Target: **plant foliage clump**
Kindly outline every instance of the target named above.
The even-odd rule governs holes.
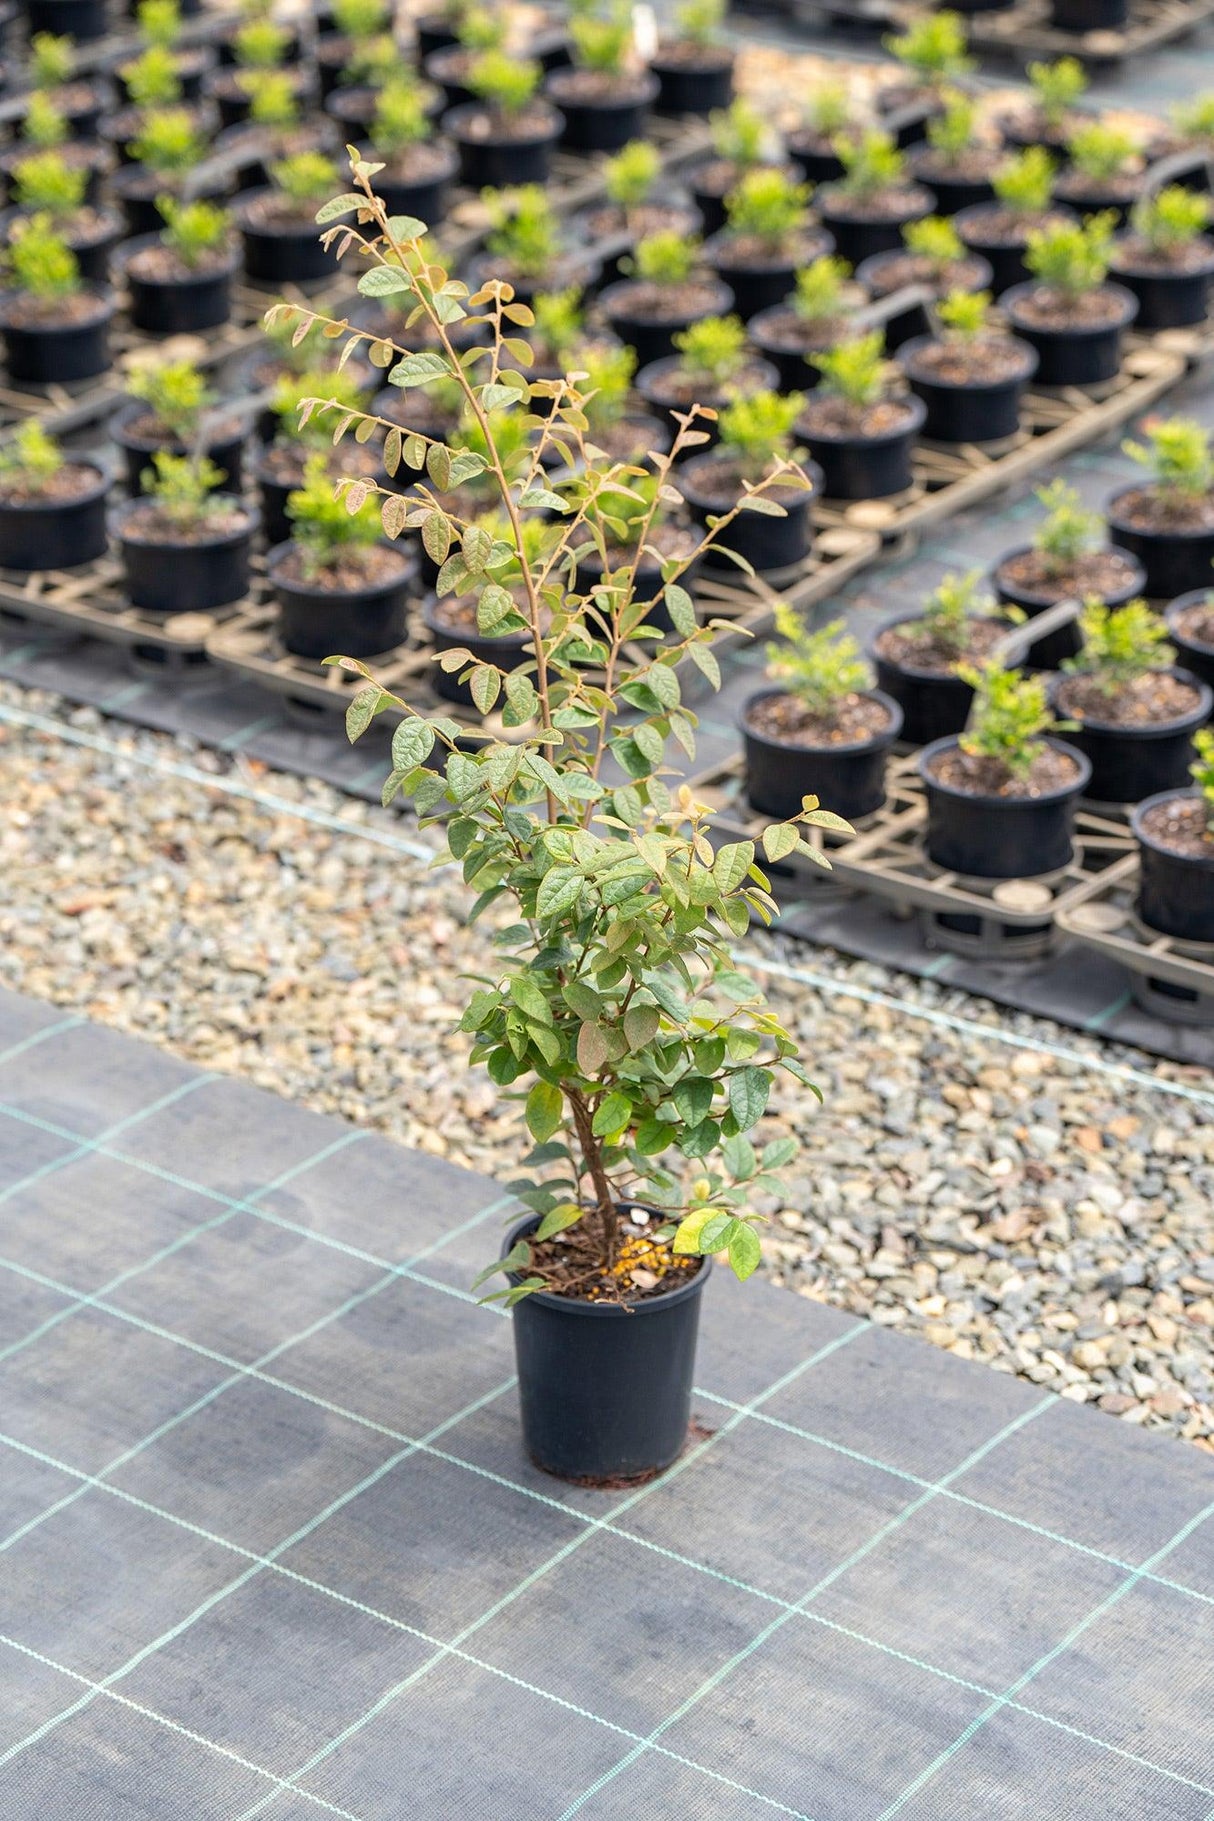
[[[773,251],[780,250],[806,226],[810,191],[807,185],[795,182],[775,166],[748,171],[725,199],[727,229],[732,236],[756,239]]]
[[[1041,215],[1048,208],[1052,194],[1055,168],[1049,153],[1042,146],[1030,146],[1002,163],[992,175],[991,182],[997,198],[1004,208],[1017,217]]]
[[[780,640],[766,645],[767,674],[783,686],[810,718],[828,723],[835,719],[844,703],[871,687],[871,673],[857,641],[847,630],[845,621],[839,618],[813,631],[789,603],[780,601],[775,608],[775,628]]]
[[[844,167],[844,175],[836,186],[843,195],[860,200],[867,200],[903,183],[905,171],[905,161],[892,136],[883,130],[872,129],[853,140],[840,137],[834,143],[835,153]]]
[[[1029,230],[1025,264],[1039,284],[1069,300],[1077,299],[1102,285],[1107,277],[1112,250],[1112,238],[1116,217],[1110,210],[1090,216],[1082,223],[1062,223],[1048,229]]]
[[[737,316],[702,318],[674,336],[673,341],[680,357],[679,364],[683,373],[718,392],[727,387],[745,367],[749,354],[746,327]]]
[[[909,253],[927,262],[933,273],[939,278],[965,257],[965,248],[952,221],[944,217],[928,217],[908,224],[903,228],[903,239]]]
[[[1203,728],[1194,735],[1193,744],[1196,756],[1189,770],[1207,810],[1207,832],[1214,838],[1214,730]]]
[[[845,287],[851,276],[851,267],[846,261],[833,254],[820,256],[809,265],[798,271],[791,301],[795,314],[804,322],[819,323],[838,317],[844,309]]]
[[[1051,130],[1057,132],[1063,127],[1067,114],[1088,88],[1088,79],[1081,63],[1075,57],[1065,56],[1052,63],[1033,62],[1028,64],[1027,72],[1042,121]]]
[[[1097,597],[1089,597],[1083,604],[1079,622],[1083,643],[1080,655],[1067,661],[1064,668],[1090,677],[1103,694],[1113,696],[1146,672],[1167,666],[1174,655],[1163,619],[1139,598],[1118,607],[1109,606]]]
[[[0,480],[11,486],[18,485],[33,493],[43,493],[64,467],[64,459],[59,447],[37,420],[30,418],[21,425],[10,442],[0,447]]]
[[[490,254],[502,261],[519,277],[539,278],[550,272],[561,252],[561,229],[558,216],[542,185],[532,184],[509,190],[484,190],[481,198],[489,224],[486,246]]]
[[[1128,440],[1122,444],[1123,452],[1147,470],[1154,488],[1162,495],[1193,499],[1208,494],[1214,486],[1214,456],[1209,433],[1194,419],[1172,418],[1144,424],[1146,439],[1144,444]]]
[[[805,404],[804,395],[798,393],[783,395],[768,391],[759,391],[734,400],[721,411],[718,423],[721,446],[745,478],[756,482],[765,475],[773,462],[787,464],[793,461],[793,432]]]
[[[605,163],[603,174],[605,191],[610,201],[625,211],[636,209],[652,199],[657,189],[662,173],[662,162],[657,148],[647,141],[634,140],[624,146]]]
[[[1146,193],[1138,199],[1131,212],[1132,230],[1154,253],[1169,254],[1196,241],[1210,223],[1212,205],[1208,195],[1190,190],[1180,185],[1168,185],[1157,191]]]
[[[215,394],[200,369],[189,361],[169,361],[137,368],[130,376],[128,389],[132,397],[144,403],[155,420],[180,445],[191,447],[198,437],[204,413],[215,403]]]
[[[1104,524],[1100,514],[1083,507],[1080,495],[1058,476],[1049,484],[1035,489],[1035,497],[1048,514],[1033,536],[1033,548],[1043,557],[1047,575],[1065,574],[1085,555],[1099,546],[1104,536]]]
[[[1048,704],[1046,683],[1041,676],[1027,674],[990,661],[982,667],[958,666],[957,674],[975,690],[967,728],[960,736],[960,748],[969,756],[991,761],[999,773],[1009,779],[1027,777],[1040,754],[1045,736],[1057,726]]]
[[[205,523],[214,509],[215,495],[226,477],[224,471],[204,455],[178,455],[162,450],[153,454],[151,467],[144,475],[145,492],[161,516],[181,532]]]
[[[7,261],[15,287],[29,297],[48,302],[68,298],[81,290],[79,262],[68,244],[55,229],[49,214],[44,212],[13,223],[10,233]]]
[[[968,642],[970,619],[989,610],[989,598],[979,598],[978,593],[982,578],[980,570],[974,570],[963,576],[947,574],[924,604],[920,629],[922,642],[955,661],[964,651]]]
[[[885,46],[921,83],[937,86],[974,68],[974,60],[967,55],[967,33],[964,19],[957,13],[944,10],[925,14],[911,23],[903,33],[887,36]]]
[[[822,374],[820,390],[857,407],[866,407],[878,402],[885,394],[895,369],[884,357],[884,330],[879,327],[866,335],[842,341],[832,348],[809,356],[809,362]]]

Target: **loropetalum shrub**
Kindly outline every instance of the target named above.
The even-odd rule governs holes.
[[[48,304],[75,295],[81,288],[79,262],[65,240],[56,231],[49,214],[39,213],[27,219],[13,222],[7,252],[7,263],[15,288],[29,297]]]
[[[1047,574],[1053,576],[1066,573],[1084,556],[1098,548],[1104,539],[1104,521],[1098,512],[1084,508],[1079,494],[1058,476],[1050,484],[1035,488],[1035,497],[1048,514],[1033,536],[1033,547],[1041,557]]]
[[[1027,777],[1041,753],[1044,739],[1057,725],[1049,707],[1044,678],[1024,673],[993,661],[981,666],[957,666],[957,674],[975,690],[966,730],[959,737],[960,749],[969,756],[989,761],[1002,781]]]
[[[1039,284],[1069,300],[1076,300],[1103,284],[1107,276],[1112,252],[1112,237],[1116,218],[1112,211],[1102,211],[1079,223],[1064,222],[1048,229],[1031,229],[1028,234],[1025,265]]]
[[[481,198],[489,225],[486,246],[490,254],[504,262],[519,277],[540,278],[552,269],[561,252],[561,226],[559,218],[543,186],[533,183],[510,190],[484,190]]]
[[[1140,196],[1131,213],[1131,225],[1134,233],[1154,252],[1165,255],[1191,244],[1204,232],[1211,218],[1211,198],[1207,195],[1176,184]]]
[[[1163,619],[1139,598],[1119,607],[1109,606],[1093,595],[1083,602],[1079,623],[1083,641],[1081,653],[1065,662],[1064,669],[1087,676],[1104,695],[1114,696],[1147,671],[1167,667],[1174,655]]]
[[[12,174],[15,200],[19,208],[27,212],[43,211],[55,221],[63,221],[78,213],[84,205],[90,175],[84,167],[70,164],[57,150],[47,150],[27,155],[15,164]]]
[[[216,396],[205,376],[196,365],[188,361],[168,361],[136,368],[128,379],[128,391],[133,398],[145,404],[156,421],[181,445],[191,447],[199,434],[204,413],[215,403]]]
[[[805,322],[814,323],[827,321],[840,315],[844,308],[845,286],[851,275],[851,266],[836,255],[823,255],[797,273],[791,304],[796,315]]]
[[[903,33],[886,36],[885,46],[920,83],[938,86],[974,68],[974,60],[967,55],[967,35],[965,23],[959,14],[945,10],[926,14],[910,23]]]
[[[884,396],[893,372],[892,365],[884,358],[884,330],[879,328],[866,335],[841,341],[831,349],[809,355],[808,360],[821,374],[820,391],[842,399],[854,407],[861,408],[875,404]]]
[[[1196,757],[1189,770],[1206,808],[1208,833],[1214,839],[1214,730],[1203,728],[1194,735],[1193,744]]]
[[[686,329],[675,333],[672,339],[679,356],[679,366],[684,374],[718,393],[732,382],[746,365],[749,353],[746,327],[737,316],[701,318]]]
[[[1214,460],[1210,435],[1195,419],[1173,418],[1144,423],[1145,444],[1129,440],[1122,443],[1123,452],[1147,470],[1152,485],[1163,498],[1198,499],[1214,490]]]
[[[57,444],[36,419],[29,419],[21,425],[10,442],[0,446],[0,483],[11,488],[17,486],[34,493],[43,492],[60,472],[64,464],[64,458]]]
[[[399,714],[384,801],[409,796],[478,892],[471,916],[495,908],[513,918],[495,936],[499,958],[471,997],[461,1025],[496,1084],[519,1092],[534,1146],[515,1192],[538,1214],[543,1239],[576,1225],[606,1271],[616,1262],[621,1205],[642,1201],[670,1216],[661,1231],[684,1253],[723,1252],[741,1277],[759,1262],[755,1187],[796,1150],[790,1139],[757,1152],[747,1136],[763,1115],[777,1072],[807,1080],[793,1042],[734,963],[729,944],[773,905],[751,841],[710,844],[710,814],[687,787],[672,788],[661,774],[670,741],[694,751],[695,717],[683,701],[678,667],[685,658],[718,682],[710,638],[679,579],[691,557],[666,565],[663,596],[675,633],[637,654],[646,609],[628,576],[608,621],[570,579],[590,503],[646,475],[640,466],[606,462],[585,439],[578,382],[530,379],[505,364],[503,342],[524,339],[532,314],[503,283],[473,293],[430,260],[422,223],[389,218],[371,191],[376,167],[353,159],[354,188],[320,209],[318,219],[336,256],[355,251],[362,295],[392,300],[436,346],[386,347],[389,382],[406,388],[454,378],[481,433],[481,450],[457,449],[358,413],[345,413],[337,434],[383,435],[385,469],[416,474],[410,496],[343,482],[343,508],[357,518],[377,504],[376,535],[417,529],[440,569],[439,593],[473,598],[481,633],[528,633],[535,656],[509,673],[461,653],[444,655],[447,667],[467,671],[483,713],[497,706],[514,737],[460,750],[461,726],[392,696],[356,661],[335,659],[367,680],[349,708],[349,734],[356,739],[383,709]],[[725,543],[738,510],[779,511],[770,490],[806,482],[768,446],[762,475],[708,535]],[[486,477],[514,533],[505,548],[454,509],[453,490]],[[808,848],[805,824],[832,820],[809,802],[803,814],[764,837],[769,858]],[[669,455],[654,455],[655,505],[673,496],[672,462],[701,440],[693,410]],[[536,511],[549,515],[559,534],[540,565],[529,557],[520,527]],[[545,1284],[526,1240],[505,1263],[521,1280],[502,1293],[510,1301]],[[556,439],[570,448],[577,506],[550,483],[544,462]],[[298,305],[282,306],[300,326],[358,343],[370,337]],[[470,316],[486,325],[488,352],[460,356],[450,333]],[[502,420],[522,420],[527,437],[503,456],[494,428]],[[513,590],[494,579],[494,566],[517,552],[519,573]]]
[[[144,478],[146,496],[153,502],[157,511],[174,529],[183,532],[205,523],[215,508],[215,496],[226,477],[225,472],[205,455],[176,455],[166,451],[158,451],[153,454],[151,466]]]
[[[830,723],[849,698],[870,688],[872,678],[856,638],[847,631],[845,621],[839,618],[813,631],[789,603],[781,600],[773,611],[778,641],[766,644],[767,675],[795,699],[810,718]]]
[[[1041,117],[1046,127],[1057,132],[1063,125],[1067,114],[1088,88],[1088,79],[1081,63],[1075,57],[1065,56],[1052,63],[1032,62],[1027,65],[1027,73]]]
[[[864,201],[902,183],[905,171],[905,161],[892,136],[881,129],[871,129],[853,141],[842,137],[835,139],[834,150],[844,168],[844,175],[838,182],[838,188],[845,196]]]
[[[757,240],[773,252],[781,251],[806,225],[810,191],[808,186],[791,180],[786,173],[774,166],[747,171],[725,200],[728,233],[736,237]]]
[[[1029,216],[1041,214],[1048,208],[1052,193],[1055,167],[1050,155],[1042,146],[1031,146],[1005,160],[992,175],[991,181],[997,200],[1007,210],[1016,216]]]
[[[968,642],[970,620],[989,609],[989,598],[978,596],[983,574],[979,569],[963,575],[947,574],[925,602],[921,618],[921,640],[954,661],[963,653]]]

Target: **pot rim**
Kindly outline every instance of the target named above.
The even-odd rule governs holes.
[[[752,728],[748,722],[749,711],[759,702],[777,696],[790,696],[792,691],[780,685],[771,685],[753,692],[746,698],[738,714],[738,727],[742,734],[768,750],[788,754],[805,753],[835,755],[852,755],[882,750],[895,742],[900,736],[904,718],[902,707],[896,700],[877,687],[858,692],[864,699],[875,701],[886,710],[889,717],[887,726],[865,739],[823,746],[816,746],[774,739]]]
[[[1093,733],[1133,741],[1146,741],[1171,737],[1189,728],[1204,725],[1214,708],[1214,689],[1181,666],[1156,666],[1162,674],[1167,674],[1197,690],[1198,702],[1195,708],[1168,721],[1143,725],[1129,725],[1070,716],[1077,721],[1079,733]],[[1066,682],[1082,672],[1058,672],[1047,690],[1052,707],[1056,705],[1056,700]]]
[[[1199,267],[1182,272],[1140,267],[1118,261],[1118,251],[1130,236],[1124,234],[1114,237],[1110,271],[1139,280],[1181,283],[1214,275],[1214,238],[1206,234],[1199,234],[1194,238],[1205,243],[1208,250],[1205,262]]]
[[[1209,857],[1188,855],[1166,847],[1150,836],[1143,826],[1144,817],[1153,808],[1165,803],[1183,800],[1200,801],[1200,792],[1188,787],[1180,787],[1155,793],[1141,801],[1131,809],[1130,818],[1131,831],[1140,845],[1182,866],[1191,867],[1195,872],[1208,871],[1214,874],[1214,852]]]
[[[834,182],[820,186],[814,198],[816,209],[827,221],[836,220],[851,225],[874,227],[899,227],[922,215],[931,213],[934,202],[933,192],[924,184],[915,181],[905,185],[889,186],[905,194],[907,199],[907,213],[898,215],[849,214],[845,198],[840,206],[834,206],[835,200],[830,193],[836,186]]]
[[[794,434],[808,443],[828,444],[833,448],[873,449],[914,437],[920,433],[926,420],[927,411],[925,403],[916,393],[898,394],[885,402],[903,405],[910,411],[910,421],[900,427],[896,427],[877,435],[865,435],[859,432],[825,432],[804,427],[804,414],[794,427]],[[815,396],[812,392],[806,402],[806,409],[811,408]]]
[[[855,270],[855,279],[871,291],[873,272],[887,262],[908,257],[908,249],[904,247],[869,255],[859,263]],[[975,293],[989,289],[993,276],[991,264],[984,254],[965,247],[959,263],[966,261],[978,264],[985,271],[985,276],[972,289]],[[891,291],[884,295],[893,295]]]
[[[1203,641],[1180,629],[1175,623],[1183,612],[1196,605],[1208,603],[1214,606],[1214,587],[1207,589],[1192,590],[1174,598],[1164,610],[1165,623],[1179,644],[1205,655],[1214,656],[1214,641]]]
[[[671,373],[680,366],[681,357],[676,354],[662,357],[641,367],[635,375],[633,387],[650,405],[657,404],[664,410],[683,410],[687,408],[682,402],[664,399],[655,391],[655,387],[667,373]],[[745,365],[755,376],[755,387],[777,389],[778,375],[776,367],[761,354],[752,354]]]
[[[1214,540],[1214,525],[1188,530],[1178,528],[1161,530],[1136,527],[1123,517],[1118,517],[1117,510],[1119,502],[1131,493],[1147,491],[1152,483],[1147,483],[1145,487],[1141,484],[1132,484],[1121,488],[1107,497],[1104,508],[1106,520],[1110,528],[1123,530],[1136,537],[1154,542],[1164,542],[1197,541],[1204,538]]]
[[[246,540],[256,534],[261,524],[261,510],[254,504],[247,503],[238,495],[221,493],[212,496],[216,502],[222,501],[243,514],[246,522],[243,526],[203,540],[143,539],[126,536],[126,526],[137,510],[149,505],[149,496],[144,495],[121,502],[110,510],[110,529],[116,537],[142,549],[174,551],[188,551],[217,549]]]
[[[728,228],[718,230],[703,242],[703,252],[713,272],[729,271],[752,272],[770,275],[788,271],[794,274],[805,265],[834,251],[835,239],[828,229],[809,222],[804,230],[808,246],[795,252],[779,252],[768,258],[749,257],[731,264],[727,258],[730,236]]]
[[[1017,546],[1001,555],[991,568],[990,577],[993,586],[1009,591],[1016,597],[1009,602],[1014,605],[1021,601],[1040,602],[1043,609],[1053,605],[1061,596],[1054,595],[1046,596],[1028,589],[1017,590],[1015,584],[1001,584],[998,578],[1003,565],[1016,557],[1032,552],[1036,548],[1031,543]],[[1119,594],[1111,597],[1113,604],[1120,604],[1122,599],[1129,600],[1141,593],[1146,580],[1144,567],[1132,553],[1115,544],[1110,544],[1094,554],[1114,554],[1130,567],[1133,578],[1124,596]]]
[[[723,513],[731,509],[714,500],[710,501],[702,495],[696,496],[694,486],[686,485],[696,472],[707,468],[709,464],[721,465],[730,459],[728,455],[717,448],[700,451],[681,464],[673,478],[676,485],[690,504],[696,505],[707,511]],[[811,483],[808,489],[797,489],[797,496],[784,510],[790,514],[809,506],[823,495],[824,477],[820,466],[810,458],[799,464]]]
[[[526,1300],[538,1302],[541,1306],[577,1317],[617,1320],[643,1314],[655,1314],[701,1294],[711,1274],[713,1263],[712,1255],[701,1255],[701,1267],[685,1282],[659,1296],[640,1299],[633,1303],[595,1303],[564,1297],[547,1290],[532,1292]],[[508,1229],[499,1256],[505,1257],[518,1238],[524,1237],[540,1223],[541,1215],[529,1211],[525,1216],[515,1220]],[[507,1273],[508,1281],[519,1282],[516,1273]]]
[[[163,450],[174,452],[181,447],[172,440],[150,439],[133,436],[126,426],[141,413],[149,409],[140,399],[129,399],[112,413],[106,430],[110,438],[120,449],[150,455]],[[206,449],[211,450],[231,442],[245,443],[250,435],[250,427],[241,414],[236,401],[222,401],[218,409],[222,410],[225,403],[230,406],[233,423],[239,423],[239,431],[229,439],[222,434],[213,439],[206,437]]]
[[[966,226],[971,227],[980,212],[985,212],[1006,207],[995,198],[967,205],[951,217],[964,244],[969,245],[963,231]],[[987,245],[997,252],[1023,251],[1027,244],[1027,239],[1023,241],[993,241],[979,244],[978,250],[983,250]],[[1044,213],[1057,216],[1070,222],[1078,219],[1077,212],[1064,203],[1055,203],[1051,200]]]
[[[39,335],[56,336],[96,332],[109,324],[117,313],[117,304],[112,292],[107,286],[85,283],[81,288],[81,293],[93,299],[99,306],[97,313],[85,320],[57,325],[52,323],[13,324],[10,319],[10,307],[24,294],[9,286],[0,291],[0,323],[6,331],[29,336]]]
[[[400,575],[355,589],[325,589],[306,583],[280,577],[277,573],[288,554],[296,548],[293,541],[289,538],[269,548],[266,555],[266,572],[274,587],[291,594],[302,596],[322,596],[337,602],[354,599],[371,598],[390,592],[415,580],[418,572],[418,562],[413,554],[399,545],[380,540],[382,547],[389,549],[401,559],[403,567]]]
[[[1079,768],[1077,779],[1071,783],[1034,797],[1005,797],[995,794],[964,791],[937,778],[929,770],[929,760],[948,749],[957,749],[960,735],[949,735],[931,742],[922,749],[917,760],[917,770],[926,788],[935,790],[945,797],[998,810],[1018,809],[1051,806],[1082,795],[1090,782],[1092,767],[1090,760],[1077,748],[1054,736],[1046,736],[1045,743],[1055,750],[1063,752],[1074,760]]]
[[[1024,370],[1020,374],[995,380],[975,380],[958,382],[933,375],[913,372],[914,355],[929,346],[941,345],[938,337],[927,335],[913,338],[899,349],[895,358],[904,369],[911,381],[952,394],[991,394],[1028,384],[1037,372],[1040,364],[1040,355],[1032,345],[1015,334],[1005,338],[1013,343],[1026,359]]]
[[[880,662],[914,680],[934,684],[953,682],[966,687],[953,671],[940,671],[906,663],[878,651],[878,643],[883,634],[897,627],[919,621],[924,617],[921,613],[897,614],[884,621],[874,631],[866,644],[866,654],[873,663]],[[1015,623],[996,613],[971,616],[976,620],[1004,626],[1010,631]]]
[[[1126,329],[1135,321],[1140,309],[1139,299],[1123,285],[1106,280],[1098,289],[1112,293],[1121,305],[1121,315],[1118,320],[1097,325],[1053,326],[1024,325],[1027,333],[1064,340],[1089,340]],[[1030,280],[1009,288],[1000,298],[1000,308],[1012,323],[1016,324],[1015,304],[1024,296],[1041,288],[1040,281]]]
[[[541,95],[540,99],[549,111],[551,117],[546,128],[523,135],[505,135],[474,139],[462,134],[461,130],[474,115],[489,113],[484,104],[476,101],[457,104],[442,113],[438,123],[441,130],[462,145],[493,150],[514,147],[528,147],[556,143],[565,128],[564,117],[558,108]]]

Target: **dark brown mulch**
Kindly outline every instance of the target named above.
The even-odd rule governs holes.
[[[1047,795],[1074,783],[1080,774],[1080,766],[1071,755],[1042,742],[1028,774],[1010,777],[998,760],[966,754],[958,747],[948,748],[934,756],[929,763],[930,774],[942,784],[967,794],[1015,799],[1031,799]]]
[[[1214,494],[1192,496],[1167,493],[1152,485],[1127,491],[1118,497],[1116,504],[1116,518],[1134,529],[1145,531],[1199,532],[1214,529]]]
[[[919,185],[895,185],[873,195],[861,197],[849,194],[831,183],[819,190],[817,199],[822,212],[828,216],[833,212],[845,218],[866,221],[878,221],[911,219],[933,204],[930,192]]]
[[[1196,859],[1214,860],[1214,832],[1208,824],[1209,810],[1201,796],[1195,795],[1175,799],[1152,806],[1142,817],[1142,829],[1155,843],[1171,852]]]
[[[932,641],[923,620],[905,622],[886,628],[876,639],[876,648],[881,656],[894,664],[943,676],[952,673],[959,664],[981,660],[1010,629],[1009,622],[975,617],[966,622],[964,647],[957,654]]]
[[[1042,599],[1049,605],[1073,594],[1083,599],[1090,594],[1106,600],[1123,592],[1133,573],[1128,559],[1114,550],[1098,550],[1085,553],[1064,569],[1052,570],[1044,553],[1029,549],[1006,559],[997,566],[996,579],[1020,593]]]
[[[940,271],[927,256],[904,252],[884,256],[869,276],[869,287],[874,298],[882,298],[908,284],[922,284],[931,286],[939,297],[944,297],[954,291],[970,292],[980,288],[984,270],[976,256],[968,256],[950,262]]]
[[[993,386],[1025,374],[1031,362],[1030,352],[1024,344],[1004,336],[992,334],[968,340],[947,340],[931,342],[918,349],[905,363],[908,371],[951,385],[963,386],[979,382]]]
[[[222,505],[215,505],[205,518],[195,523],[182,525],[162,512],[154,499],[138,502],[125,517],[121,529],[121,536],[129,541],[157,545],[203,545],[225,537],[249,526],[251,519],[247,511]]]
[[[626,71],[617,73],[592,69],[564,68],[553,72],[548,84],[550,93],[559,106],[562,100],[582,105],[625,103],[644,100],[648,93],[648,73]]]
[[[164,245],[155,245],[141,250],[128,262],[127,271],[145,282],[166,284],[187,281],[192,278],[202,279],[222,270],[230,263],[231,249],[223,245],[204,252],[195,266],[189,266],[176,250]]]
[[[74,295],[42,298],[23,293],[14,293],[3,301],[3,318],[14,326],[33,329],[53,329],[86,326],[100,321],[112,313],[112,304],[106,299],[84,290]]]
[[[677,321],[693,321],[702,316],[717,314],[721,296],[715,281],[699,280],[693,277],[683,284],[663,285],[639,280],[630,282],[609,300],[608,321],[612,314],[627,315],[633,319],[655,322]]]
[[[524,142],[544,134],[551,126],[554,118],[552,110],[538,100],[516,114],[506,115],[486,107],[468,115],[459,125],[458,136],[470,142],[493,141],[511,141]]]
[[[713,512],[726,512],[736,504],[743,492],[743,476],[739,465],[723,455],[696,466],[693,479],[694,489],[698,500],[702,499]],[[790,485],[780,485],[764,488],[765,496],[788,509],[804,503],[808,496],[806,488]]]
[[[100,476],[99,470],[88,464],[65,462],[56,474],[34,487],[23,485],[20,480],[9,480],[0,485],[0,497],[8,506],[17,507],[64,502],[81,499],[95,492]]]
[[[1214,599],[1208,599],[1206,603],[1195,603],[1181,611],[1176,617],[1176,627],[1181,636],[1196,643],[1214,646]]]
[[[968,244],[985,243],[998,246],[1026,246],[1029,231],[1036,229],[1050,230],[1068,223],[1068,218],[1051,209],[1030,213],[1018,213],[997,202],[982,206],[964,225],[962,237]]]
[[[694,213],[688,205],[677,203],[645,202],[630,211],[617,204],[609,204],[590,211],[581,219],[587,235],[593,241],[614,240],[626,235],[638,241],[658,232],[669,231],[685,234],[695,233],[699,220],[698,211]]]
[[[1181,245],[1155,249],[1142,238],[1131,233],[1116,241],[1111,266],[1112,272],[1153,272],[1183,274],[1200,272],[1214,260],[1214,240],[1202,234]]]
[[[913,420],[913,406],[903,399],[885,399],[870,405],[858,406],[848,400],[819,390],[809,394],[797,426],[797,433],[806,436],[875,438],[895,433]]]
[[[850,694],[840,700],[833,715],[828,717],[811,715],[793,694],[774,694],[760,698],[747,713],[747,725],[754,733],[779,744],[804,748],[825,749],[864,742],[884,732],[889,727],[890,715],[883,703],[863,694]]]
[[[1105,288],[1098,287],[1077,295],[1056,290],[1044,285],[1037,285],[1016,300],[1010,311],[1014,321],[1023,320],[1032,326],[1047,329],[1073,329],[1113,325],[1124,318],[1124,300]]]
[[[662,1224],[656,1217],[648,1226],[636,1224],[630,1217],[619,1222],[616,1262],[610,1269],[605,1263],[598,1220],[588,1218],[543,1243],[530,1242],[535,1273],[544,1277],[551,1292],[575,1300],[627,1303],[653,1299],[683,1284],[703,1267],[699,1255],[675,1255],[668,1241],[656,1241],[653,1234]]]
[[[275,567],[275,577],[307,588],[336,593],[357,592],[401,576],[409,569],[409,559],[401,550],[386,545],[374,545],[369,547],[347,548],[315,574],[308,574],[300,551],[293,546]]]
[[[1068,676],[1057,691],[1057,708],[1061,717],[1104,725],[1135,727],[1162,725],[1184,718],[1197,708],[1201,699],[1198,689],[1163,670],[1147,671],[1111,692],[1104,691],[1093,676],[1079,673]]]
[[[930,146],[912,153],[912,158],[915,174],[930,185],[932,175],[960,182],[979,182],[989,177],[1002,161],[1005,155],[1001,149],[985,145],[965,148],[957,158],[949,158]]]

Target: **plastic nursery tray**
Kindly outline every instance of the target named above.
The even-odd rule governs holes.
[[[1148,928],[1135,914],[1138,880],[1138,855],[1131,851],[1078,889],[1058,911],[1059,928],[1070,938],[1129,970],[1133,998],[1143,1009],[1172,1022],[1198,1026],[1214,1026],[1214,944],[1188,943]]]
[[[1050,0],[1022,0],[1006,10],[982,11],[968,17],[970,44],[976,50],[1007,55],[1022,63],[1035,58],[1056,58],[1067,54],[1089,64],[1115,64],[1150,53],[1187,36],[1214,16],[1214,0],[1130,0],[1128,24],[1121,30],[1096,30],[1084,33],[1061,30],[1050,23]]]

